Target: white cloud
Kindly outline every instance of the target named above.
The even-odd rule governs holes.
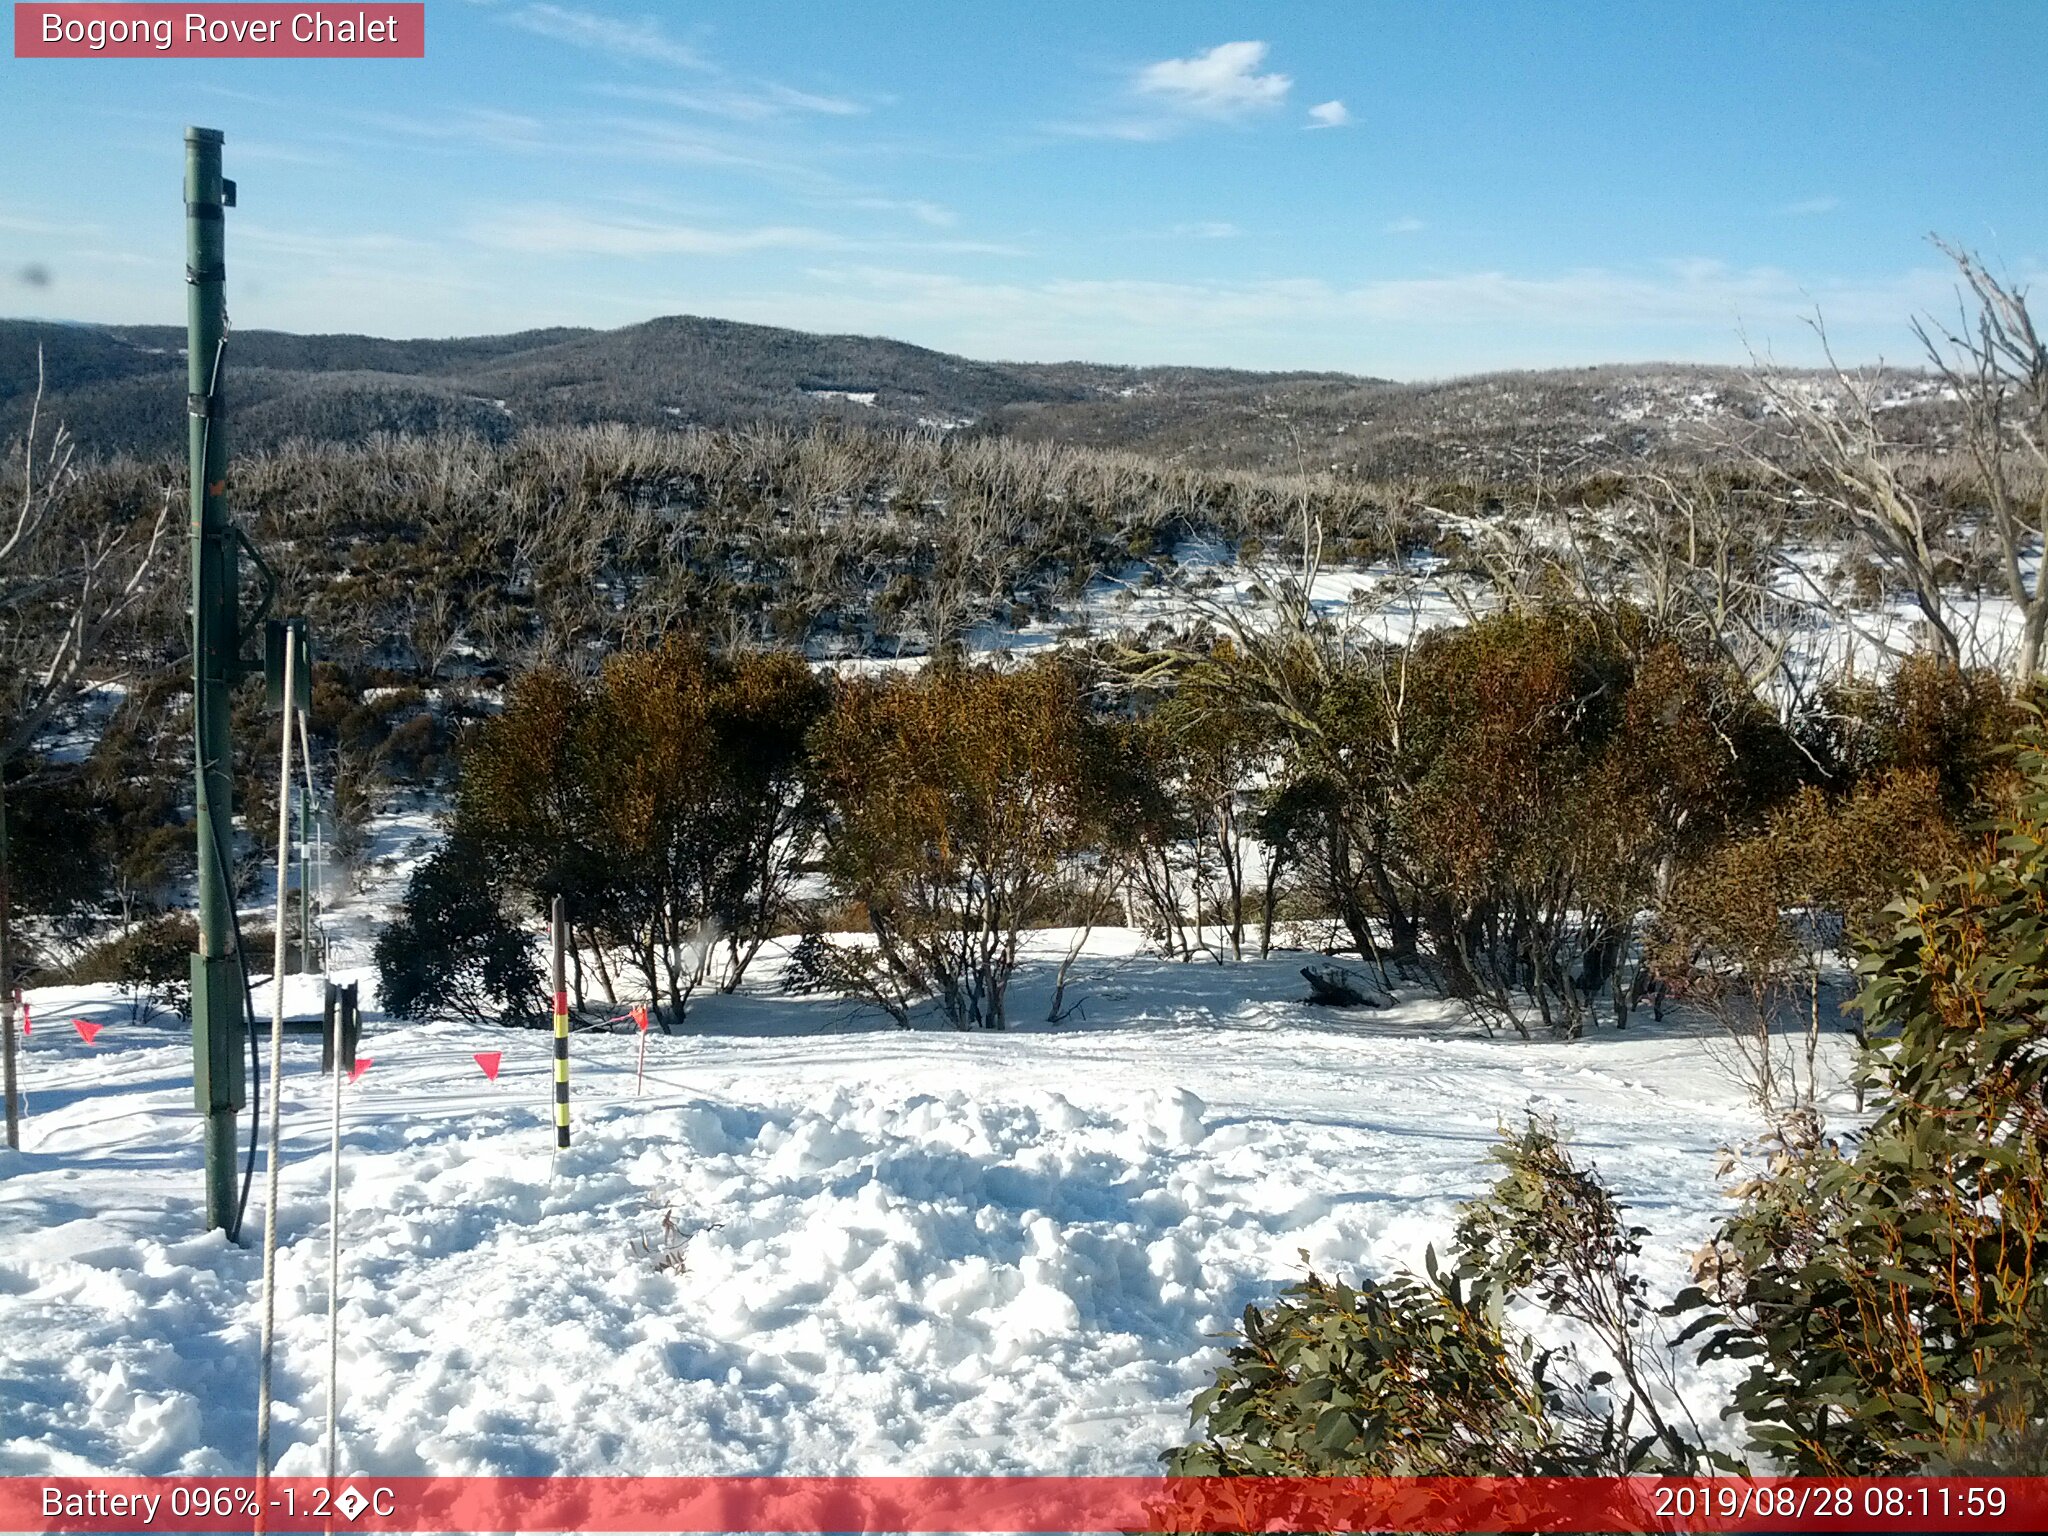
[[[526,4],[506,14],[507,23],[546,38],[622,58],[688,69],[702,69],[707,67],[699,52],[669,37],[658,22],[649,16],[632,21],[547,3]]]
[[[1832,212],[1840,206],[1839,199],[1830,195],[1813,197],[1796,201],[1785,205],[1780,211],[1784,214],[1792,216],[1811,216]]]
[[[1223,43],[1190,58],[1163,60],[1141,68],[1134,84],[1140,93],[1166,103],[1177,110],[1201,116],[1229,117],[1282,104],[1293,84],[1285,73],[1257,73],[1270,48],[1262,40]]]
[[[1345,126],[1351,122],[1351,115],[1342,100],[1332,100],[1309,107],[1308,112],[1312,128],[1331,128]]]
[[[1383,232],[1388,234],[1403,235],[1418,233],[1424,230],[1427,226],[1424,220],[1411,215],[1395,219],[1383,226]]]
[[[1133,142],[1156,142],[1173,137],[1184,128],[1184,120],[1162,117],[1124,117],[1054,123],[1049,125],[1049,131],[1065,136],[1100,139],[1112,139]]]
[[[1202,239],[1224,239],[1238,237],[1242,232],[1238,226],[1226,221],[1197,221],[1174,226],[1171,232],[1175,237]]]

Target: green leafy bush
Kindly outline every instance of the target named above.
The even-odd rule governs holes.
[[[546,1013],[541,974],[529,938],[508,917],[503,883],[473,848],[452,841],[414,870],[397,920],[379,935],[375,948],[381,1006],[389,1013],[410,1019],[449,1014],[475,1021],[530,1022]]]
[[[96,945],[52,979],[58,985],[115,984],[128,994],[135,1017],[142,1021],[160,1010],[181,1014],[189,1012],[191,955],[197,950],[199,936],[196,921],[188,914],[175,912],[137,925],[120,936]]]
[[[1673,1470],[1690,1472],[1706,1459],[1699,1428],[1687,1409],[1674,1372],[1675,1356],[1636,1264],[1647,1228],[1626,1223],[1623,1208],[1593,1170],[1570,1157],[1555,1123],[1532,1116],[1522,1133],[1505,1135],[1492,1154],[1504,1173],[1487,1194],[1465,1207],[1456,1234],[1461,1272],[1490,1287],[1532,1296],[1549,1314],[1571,1320],[1588,1331],[1614,1369],[1594,1372],[1584,1383],[1589,1390],[1606,1389],[1618,1379],[1623,1398],[1612,1431],[1631,1469],[1654,1458]],[[1634,1435],[1639,1420],[1648,1433]]]
[[[1536,1475],[1573,1470],[1579,1457],[1563,1448],[1548,1408],[1541,1362],[1506,1338],[1501,1292],[1466,1288],[1456,1276],[1398,1277],[1355,1287],[1309,1274],[1270,1308],[1246,1307],[1238,1344],[1191,1410],[1205,1437],[1166,1456],[1171,1475]]]
[[[1632,1264],[1646,1230],[1623,1223],[1622,1209],[1592,1171],[1572,1161],[1551,1124],[1534,1121],[1495,1150],[1504,1177],[1461,1213],[1458,1264],[1446,1273],[1428,1253],[1425,1278],[1406,1275],[1353,1287],[1308,1275],[1270,1309],[1247,1307],[1238,1340],[1213,1384],[1195,1398],[1191,1415],[1206,1426],[1203,1439],[1167,1454],[1175,1475],[1560,1476],[1655,1470],[1688,1473],[1725,1460],[1702,1449],[1700,1431],[1677,1400],[1670,1349]],[[1508,1305],[1522,1298],[1588,1329],[1615,1369],[1587,1371],[1572,1349],[1542,1350],[1508,1321]]]

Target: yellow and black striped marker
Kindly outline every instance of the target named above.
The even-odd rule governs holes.
[[[556,991],[554,1002],[555,1112],[557,1148],[567,1148],[570,1144],[569,1071],[569,1022],[568,999],[566,991]]]

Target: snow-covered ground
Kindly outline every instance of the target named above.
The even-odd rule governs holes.
[[[1148,959],[1128,933],[1104,933],[1081,966],[1079,1018],[995,1035],[879,1028],[834,1000],[756,992],[699,1002],[685,1033],[648,1039],[645,1092],[636,1094],[634,1037],[579,1035],[574,1048],[574,1145],[557,1156],[550,1124],[550,1038],[537,1031],[369,1022],[361,1052],[374,1063],[345,1093],[342,1296],[343,1470],[403,1473],[1145,1472],[1186,1433],[1186,1408],[1239,1312],[1314,1265],[1349,1277],[1420,1265],[1425,1244],[1447,1245],[1456,1202],[1486,1185],[1495,1130],[1532,1110],[1558,1115],[1655,1237],[1644,1258],[1653,1287],[1668,1296],[1725,1204],[1714,1175],[1718,1148],[1758,1131],[1756,1115],[1683,1028],[1649,1022],[1575,1043],[1483,1039],[1447,1004],[1415,997],[1389,1013],[1333,1013],[1301,1005],[1300,954],[1226,967]],[[253,1460],[259,1256],[202,1232],[200,1157],[187,1038],[175,1019],[136,1024],[105,991],[33,992],[23,1149],[0,1167],[0,1473],[246,1473]],[[281,1471],[317,1473],[324,1411],[327,1096],[312,1037],[286,1041],[279,1366]],[[1040,956],[1020,980],[1015,1018],[1043,1016],[1051,964]],[[1692,1376],[1694,1408],[1710,1426],[1728,1379]],[[106,1025],[90,1046],[69,1023],[76,1016]],[[261,1231],[261,1163],[247,1229]],[[473,1057],[503,1052],[495,1082]]]

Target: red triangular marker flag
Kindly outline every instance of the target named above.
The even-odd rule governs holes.
[[[80,1036],[87,1045],[92,1045],[97,1035],[103,1027],[101,1024],[90,1022],[82,1018],[75,1018],[73,1022],[76,1029]]]
[[[637,1006],[633,1011],[640,1032],[644,1033],[648,1030],[650,1021],[649,1010],[644,1006]]]
[[[365,1058],[358,1058],[351,1070],[349,1079],[352,1084],[363,1075],[373,1063],[373,1059]]]
[[[502,1052],[492,1052],[488,1053],[474,1053],[474,1058],[488,1079],[494,1081],[497,1077],[502,1059]]]

